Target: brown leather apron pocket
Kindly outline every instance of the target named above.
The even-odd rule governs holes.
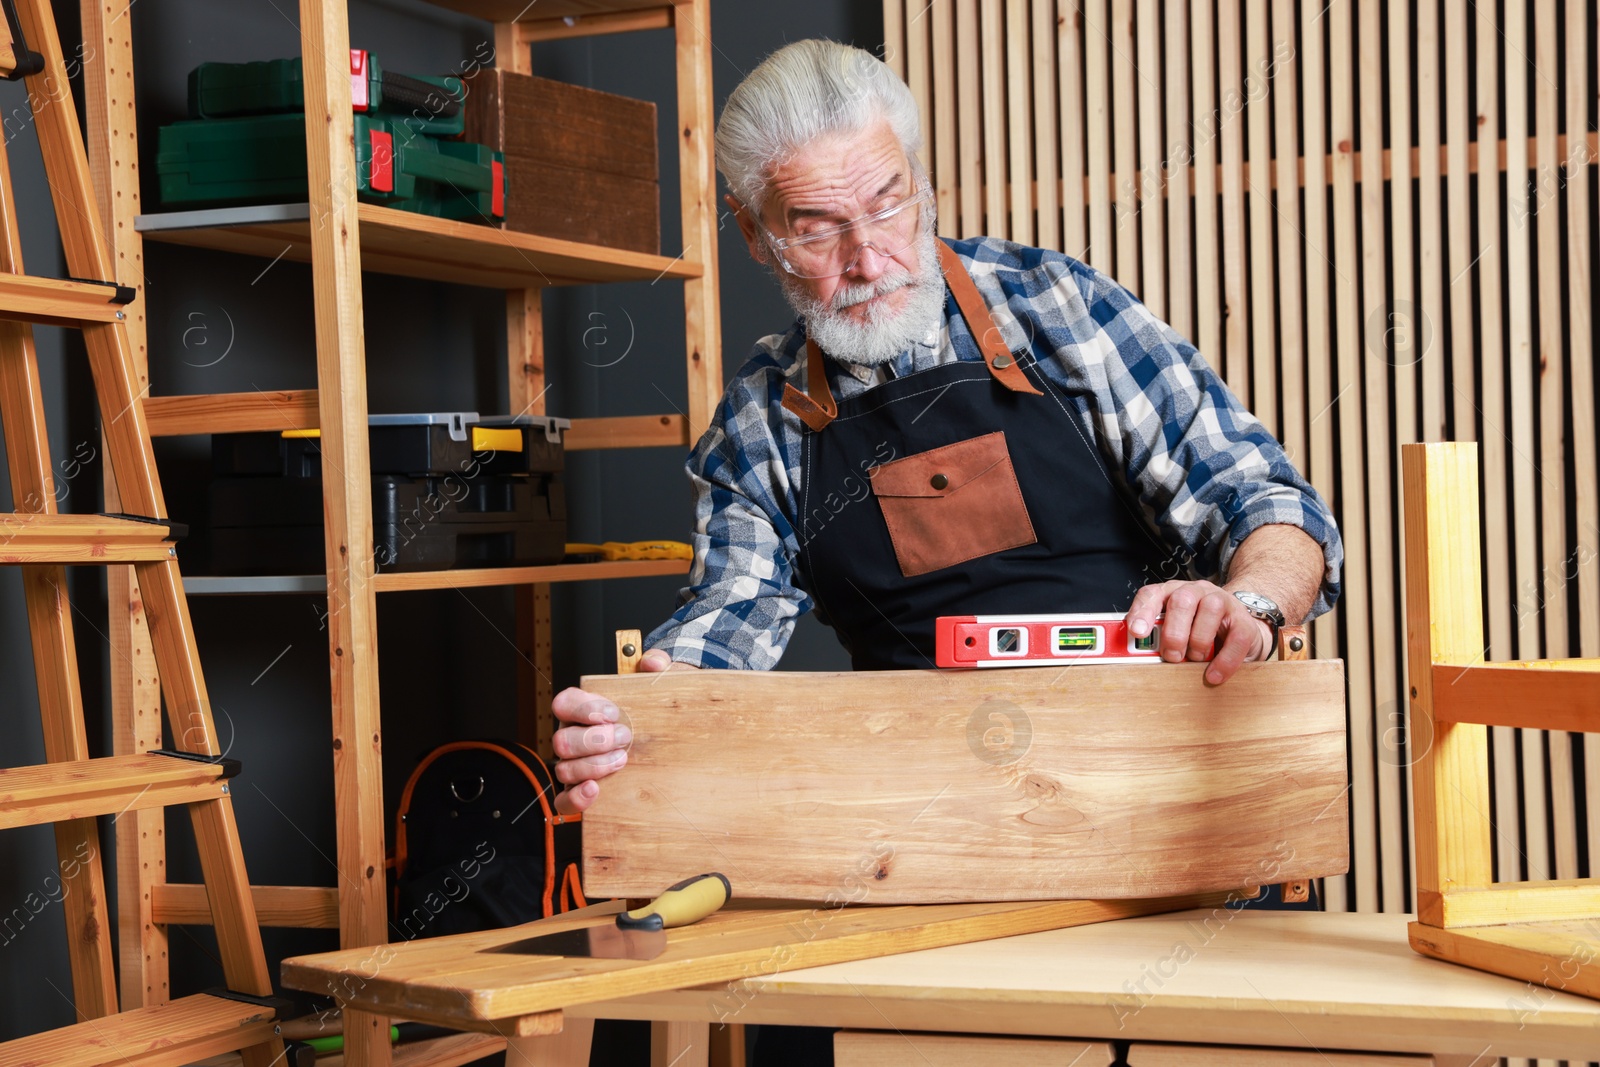
[[[1035,543],[1037,539],[1017,482],[1003,431],[999,431],[902,458],[871,469],[870,476],[903,576],[912,577],[1000,551]]]

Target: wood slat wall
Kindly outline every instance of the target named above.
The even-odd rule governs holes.
[[[1335,508],[1348,552],[1343,601],[1312,629],[1316,653],[1348,661],[1353,872],[1322,887],[1330,909],[1402,911],[1412,908],[1402,582],[1399,445],[1418,440],[1478,440],[1483,454],[1487,660],[1600,654],[1600,508],[1597,504],[1594,352],[1597,105],[1595,0],[1540,0],[1535,4],[1331,0],[885,0],[888,60],[912,78],[929,130],[928,162],[945,236],[995,235],[1060,249],[1112,274],[1198,345]],[[1492,745],[1497,874],[1501,879],[1600,876],[1600,788],[1584,788],[1600,771],[1600,738],[1496,728]]]

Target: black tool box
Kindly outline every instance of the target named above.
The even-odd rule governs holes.
[[[534,416],[479,417],[475,412],[370,416],[369,439],[373,497],[374,559],[378,571],[419,571],[466,567],[521,566],[560,563],[566,538],[563,435],[569,420]],[[319,573],[325,570],[320,440],[316,430],[213,436],[213,481],[209,495],[213,566],[218,573],[245,575]]]

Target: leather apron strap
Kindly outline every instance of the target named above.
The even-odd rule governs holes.
[[[1005,345],[984,301],[960,257],[943,242],[937,241],[937,248],[946,283],[981,353],[984,363],[996,381],[1011,391],[1041,395],[1041,391],[1032,384]],[[837,416],[837,405],[828,383],[822,353],[814,341],[808,338],[806,348],[807,392],[802,392],[789,383],[785,387],[782,405],[815,432],[824,430]]]

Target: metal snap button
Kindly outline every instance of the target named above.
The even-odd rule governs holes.
[[[992,364],[995,368],[1003,370],[1009,368],[1014,363],[1010,356],[1002,354],[994,357]]]
[[[937,490],[942,490],[948,487],[948,480],[946,476],[942,474],[935,474],[930,480],[930,485]]]

